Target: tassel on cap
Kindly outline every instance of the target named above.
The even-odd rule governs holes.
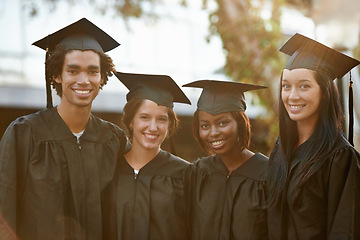
[[[290,56],[291,56],[287,62],[284,68],[290,70],[300,68],[304,68],[324,73],[330,76],[331,81],[337,78],[340,79],[348,72],[350,72],[349,101],[349,133],[348,140],[351,145],[353,145],[353,126],[354,122],[353,115],[353,95],[351,75],[350,70],[360,64],[360,61],[326,46],[314,40],[297,33],[293,36],[281,47],[280,51]]]
[[[46,89],[46,95],[47,101],[46,108],[52,108],[53,106],[52,99],[51,86],[51,82],[48,75],[47,66],[46,64],[50,54],[47,47],[46,51],[45,60],[45,73]]]
[[[350,73],[349,71],[350,75],[349,94],[349,113],[349,131],[348,140],[351,145],[354,146],[353,139],[353,127],[354,123],[353,110],[353,91],[352,86],[353,82],[351,78],[351,70]]]
[[[78,21],[71,24],[39,40],[32,44],[46,51],[45,60],[45,70],[46,92],[46,97],[47,101],[46,108],[53,108],[51,89],[51,81],[46,64],[51,52],[53,52],[57,45],[61,45],[68,50],[92,50],[100,52],[106,52],[111,50],[121,45],[101,29],[85,18],[83,18]]]

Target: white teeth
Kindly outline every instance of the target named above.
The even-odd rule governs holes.
[[[302,106],[296,105],[289,105],[290,109],[295,109],[293,110],[299,109],[305,106],[306,105],[300,105]]]
[[[82,94],[86,94],[90,93],[90,90],[74,90],[75,93]]]
[[[156,137],[156,135],[154,135],[144,134],[146,138],[151,139],[155,139]]]
[[[225,140],[218,140],[220,141],[211,142],[212,145],[215,146],[221,145],[224,141]]]

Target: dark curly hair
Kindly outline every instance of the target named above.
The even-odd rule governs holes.
[[[239,142],[239,146],[241,150],[250,148],[251,138],[251,126],[250,121],[247,115],[242,111],[234,111],[229,113],[231,113],[237,123],[237,127]],[[192,129],[194,138],[201,148],[206,152],[210,154],[212,154],[212,153],[206,146],[202,140],[199,133],[200,124],[199,121],[199,111],[201,110],[197,110],[194,114],[192,125]]]
[[[141,99],[133,98],[126,103],[123,109],[122,123],[126,128],[128,133],[128,137],[131,141],[132,139],[133,131],[130,125],[132,122],[134,118],[135,114],[142,104],[145,99]],[[167,107],[169,120],[168,137],[172,136],[175,133],[179,126],[179,120],[173,109]]]
[[[53,87],[56,91],[58,96],[62,97],[62,88],[61,84],[56,82],[54,78],[61,76],[61,75],[66,54],[75,50],[67,50],[63,45],[57,45],[54,50],[50,54],[49,58],[46,62],[46,69],[47,75]],[[99,55],[100,59],[100,66],[101,78],[104,80],[100,86],[100,90],[106,83],[107,85],[108,77],[113,75],[111,74],[116,71],[114,67],[113,60],[105,53],[92,50]]]

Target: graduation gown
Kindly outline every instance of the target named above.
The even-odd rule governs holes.
[[[224,240],[235,239],[255,239],[262,240],[267,239],[266,185],[265,182],[267,176],[268,158],[259,153],[257,153],[229,175],[226,167],[219,156],[208,156],[200,159],[195,162],[195,181],[193,209],[193,239],[200,240],[214,240],[220,239]]]
[[[153,159],[140,169],[139,173],[135,176],[134,170],[122,156],[119,169],[118,194],[117,192],[118,235],[118,240],[145,240],[149,239],[170,240],[189,240],[189,204],[190,198],[189,194],[190,188],[191,165],[188,162],[165,151],[160,150],[159,154]]]
[[[56,108],[43,110],[27,116],[20,117],[11,123],[7,129],[0,143],[0,234],[16,236],[21,240],[30,239],[40,240],[45,239],[55,240],[60,239],[103,239],[106,234],[103,230],[103,221],[109,217],[108,213],[105,193],[110,192],[109,185],[113,178],[116,167],[118,153],[122,154],[127,143],[127,139],[121,129],[112,124],[92,115],[90,117],[84,132],[78,142],[57,112]]]
[[[339,134],[332,149],[326,156],[326,161],[321,168],[310,177],[298,191],[294,191],[295,184],[294,179],[299,172],[303,163],[304,151],[312,144],[316,144],[311,137],[304,143],[297,148],[293,158],[289,164],[287,188],[283,191],[282,201],[274,208],[269,209],[268,218],[270,239],[279,240],[287,239],[291,240],[304,239],[360,239],[360,155],[348,142],[342,134]],[[279,145],[277,145],[270,156],[270,161],[275,161],[279,156]]]

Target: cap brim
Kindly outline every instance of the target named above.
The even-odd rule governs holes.
[[[105,52],[109,51],[120,45],[120,44],[105,32],[101,29],[85,18],[83,18],[78,21],[67,26],[33,43],[36,46],[44,50],[49,49],[49,50],[53,49],[56,45],[64,39],[72,35],[83,34],[91,36],[99,43],[103,50]]]
[[[166,75],[158,75],[144,74],[128,73],[118,72],[114,75],[132,92],[136,92],[136,95],[130,95],[139,98],[143,98],[151,100],[156,102],[159,104],[168,106],[172,105],[172,102],[191,104],[190,100],[187,97],[171,77]],[[166,100],[162,99],[163,95]],[[171,97],[168,96],[171,95]]]
[[[266,88],[268,87],[264,86],[263,86],[245,83],[229,81],[209,80],[199,80],[183,85],[183,87],[205,88],[209,87],[222,88],[226,88],[232,91],[235,89],[240,92],[244,92],[254,90]]]
[[[279,51],[291,56],[285,66],[286,69],[304,68],[322,72],[327,73],[332,79],[339,78],[343,77],[349,71],[360,63],[359,61],[314,40],[297,33],[289,39],[280,49]]]

